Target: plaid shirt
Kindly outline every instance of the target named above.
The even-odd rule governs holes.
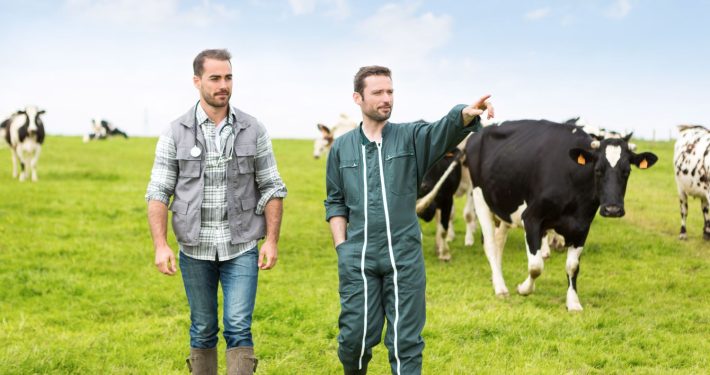
[[[189,257],[202,260],[214,260],[225,261],[236,257],[255,247],[258,241],[251,241],[234,245],[231,240],[227,211],[227,165],[233,154],[234,134],[232,125],[235,120],[234,112],[230,110],[224,121],[218,126],[208,118],[202,107],[198,104],[196,116],[206,142],[203,200],[201,208],[201,223],[198,246],[185,246],[180,244],[180,251]],[[168,132],[160,136],[156,149],[155,161],[145,197],[146,201],[157,200],[168,205],[176,184],[178,167],[177,153],[170,129]],[[266,203],[273,198],[284,198],[287,192],[278,172],[270,139],[265,131],[257,140],[256,158],[266,158],[268,167],[255,170],[255,178],[261,194],[261,198],[256,207],[256,214],[263,214]]]

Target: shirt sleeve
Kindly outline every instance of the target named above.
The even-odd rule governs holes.
[[[328,156],[326,171],[326,186],[327,196],[324,202],[326,214],[325,218],[327,222],[333,217],[338,216],[342,216],[346,218],[346,221],[349,217],[349,210],[345,203],[340,167],[340,162],[339,155],[337,151],[337,145],[332,146]]]
[[[285,198],[287,195],[287,189],[279,174],[270,138],[264,126],[260,123],[258,123],[259,128],[258,132],[256,153],[255,158],[255,175],[256,183],[261,195],[255,211],[255,213],[259,215],[263,214],[265,207],[269,200],[276,198]]]
[[[418,176],[419,183],[428,169],[459,143],[464,140],[469,133],[480,130],[482,126],[480,120],[480,116],[478,116],[467,126],[463,125],[462,111],[467,105],[460,104],[453,107],[446,116],[436,122],[428,123],[424,122],[416,124],[414,130],[415,155],[417,160]]]
[[[177,178],[178,164],[176,153],[176,148],[172,136],[171,129],[169,126],[159,138],[155,152],[155,157],[150,180],[145,197],[146,202],[153,200],[160,201],[168,205],[171,197],[174,193]]]

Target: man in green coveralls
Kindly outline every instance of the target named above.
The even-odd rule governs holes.
[[[338,354],[346,375],[366,374],[372,348],[379,343],[385,317],[387,321],[385,343],[388,348],[392,374],[421,374],[424,343],[421,335],[425,322],[425,274],[419,224],[415,211],[417,190],[426,171],[448,151],[464,139],[468,133],[481,129],[480,115],[487,110],[490,119],[494,113],[486,95],[471,105],[457,105],[441,120],[431,123],[392,124],[388,122],[393,107],[393,89],[390,69],[379,66],[362,67],[355,76],[353,99],[361,108],[363,119],[360,126],[335,140],[328,157],[326,184],[327,188],[326,219],[329,223],[338,257],[339,285],[341,312],[339,319]]]

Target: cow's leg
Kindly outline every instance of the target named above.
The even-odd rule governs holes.
[[[549,258],[550,256],[550,245],[549,247],[550,236],[548,232],[542,239],[540,253],[541,257],[545,260]]]
[[[464,207],[463,214],[466,223],[465,246],[472,246],[474,243],[474,238],[476,227],[476,217],[473,194],[473,190],[469,190],[466,196],[466,203]]]
[[[501,261],[497,258],[500,253],[502,259],[502,250],[498,250],[496,244],[495,235],[494,216],[490,209],[485,202],[480,188],[474,188],[473,192],[473,196],[476,215],[478,218],[484,238],[484,249],[492,271],[492,281],[494,289],[496,295],[501,296],[507,296],[509,293],[504,280],[502,273]]]
[[[451,257],[448,250],[448,244],[446,240],[446,233],[448,224],[448,220],[446,218],[449,217],[438,208],[436,211],[435,219],[437,227],[436,235],[436,250],[437,256],[440,260],[445,261],[449,261]]]
[[[442,244],[437,248],[438,254],[438,258],[443,261],[447,261],[451,260],[451,255],[449,251],[447,236],[448,230],[453,228],[450,225],[450,221],[452,209],[453,202],[453,198],[452,196],[449,203],[449,199],[445,199],[445,200],[442,204],[441,214],[439,218],[438,225],[441,229],[441,233],[437,233],[437,239]]]
[[[37,164],[40,156],[41,150],[41,146],[37,144],[37,148],[36,148],[33,156],[30,161],[30,165],[31,177],[32,181],[35,182],[38,180],[37,169]]]
[[[12,171],[12,177],[17,179],[18,175],[18,157],[17,152],[15,147],[11,147],[11,154],[13,170]]]
[[[710,203],[709,205],[710,199],[710,191],[703,200],[701,204],[704,220],[703,236],[704,240],[710,240]]]
[[[453,199],[452,198],[452,203],[450,211],[448,226],[447,232],[446,241],[449,242],[453,241],[455,237],[454,222],[455,212],[453,203]]]
[[[583,247],[578,247],[570,246],[568,249],[566,265],[566,271],[568,278],[568,287],[566,300],[566,304],[568,311],[582,311],[583,309],[578,297],[577,290],[577,278],[579,271],[579,267],[580,259]]]
[[[680,240],[687,240],[687,234],[686,223],[688,211],[688,197],[685,192],[679,191],[680,212],[681,216],[681,225],[679,237]]]
[[[534,290],[534,283],[536,278],[540,276],[543,270],[544,266],[541,249],[543,236],[542,235],[539,224],[533,220],[527,219],[524,223],[526,242],[526,251],[528,259],[528,272],[529,274],[525,281],[517,287],[518,293],[525,296],[530,295]]]
[[[511,226],[507,223],[501,221],[495,230],[495,241],[498,252],[497,253],[498,260],[501,261],[502,257],[502,253],[506,243],[507,239],[507,235],[509,230]]]

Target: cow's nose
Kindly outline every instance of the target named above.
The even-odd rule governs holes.
[[[602,216],[607,217],[621,217],[625,215],[625,212],[623,206],[615,205],[605,205],[607,206],[603,206],[600,212]]]

